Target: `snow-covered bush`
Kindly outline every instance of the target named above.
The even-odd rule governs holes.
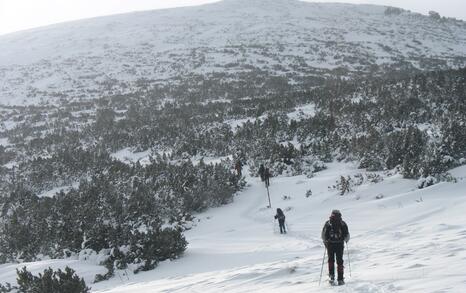
[[[339,191],[340,195],[343,195],[352,191],[353,182],[351,177],[349,176],[345,178],[344,176],[340,176],[340,178],[333,187],[335,189]]]
[[[439,13],[435,11],[429,11],[429,17],[433,18],[431,19],[440,20],[441,18],[441,17]]]
[[[387,7],[384,12],[385,15],[398,15],[402,14],[404,10],[399,8],[393,7]]]
[[[382,176],[376,173],[366,173],[366,177],[368,182],[373,183],[378,183],[384,180]]]
[[[82,180],[77,188],[62,192],[52,197],[38,197],[22,186],[17,186],[16,190],[0,198],[0,206],[5,212],[0,215],[0,262],[37,260],[40,254],[54,258],[83,252],[81,257],[96,258],[101,251],[122,251],[111,255],[112,263],[116,262],[119,266],[133,264],[137,271],[154,268],[159,261],[176,258],[182,254],[187,244],[182,234],[184,223],[192,218],[189,214],[230,202],[234,194],[243,186],[244,182],[221,165],[192,164],[190,160],[173,163],[159,159],[152,159],[149,165],[143,166],[137,164],[130,166],[113,161],[104,161],[101,171],[86,180]],[[102,280],[111,276],[111,269],[108,275],[98,276],[96,280]],[[103,262],[106,266],[111,264]]]
[[[378,157],[380,156],[370,155],[372,156],[366,156],[361,159],[360,163],[359,168],[363,169],[367,169],[367,171],[380,171],[384,169],[384,164],[382,158]]]
[[[20,270],[17,270],[17,286],[11,286],[9,283],[4,286],[0,283],[0,292],[25,293],[33,292],[42,293],[86,293],[90,292],[90,288],[87,287],[83,279],[76,275],[72,268],[66,267],[64,271],[60,270],[54,271],[50,268],[45,270],[42,274],[35,276],[24,267]]]
[[[437,183],[437,179],[436,178],[432,176],[427,176],[429,177],[423,177],[419,179],[418,179],[417,183],[417,187],[420,189],[431,186]]]
[[[312,190],[310,189],[306,191],[306,196],[305,194],[306,198],[307,198],[311,196],[312,196]]]
[[[417,182],[417,187],[420,189],[428,187],[436,184],[440,182],[447,182],[456,183],[457,181],[458,180],[449,173],[441,173],[443,174],[438,174],[435,176],[420,177]]]
[[[343,194],[349,193],[353,191],[355,187],[362,185],[366,183],[370,183],[375,184],[383,181],[383,177],[378,174],[374,173],[358,173],[352,176],[340,176],[340,179],[336,181],[336,184],[332,186],[329,186],[329,190],[335,190],[339,191],[340,195],[345,195]]]
[[[271,173],[272,177],[277,176],[290,176],[305,175],[309,178],[313,178],[314,173],[326,169],[325,163],[318,159],[312,156],[307,156],[302,158],[291,161],[291,164],[286,164],[280,161],[273,162],[265,161],[249,161],[249,168],[251,176],[259,176],[258,172],[259,166],[261,163],[268,167]]]

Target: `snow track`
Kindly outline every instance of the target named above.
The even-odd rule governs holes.
[[[350,195],[339,196],[337,192],[327,189],[342,175],[353,175],[362,171],[349,164],[330,164],[329,169],[321,172],[311,179],[303,177],[275,178],[271,181],[270,192],[273,208],[269,210],[266,190],[258,178],[247,177],[248,185],[245,191],[236,196],[234,203],[198,215],[199,224],[185,234],[190,244],[184,258],[164,264],[154,271],[131,277],[132,284],[110,288],[110,292],[328,292],[358,292],[362,293],[395,292],[464,292],[466,285],[460,274],[465,265],[466,251],[462,246],[466,238],[465,219],[461,211],[464,207],[464,183],[444,183],[422,190],[415,188],[417,182],[403,179],[398,175],[387,177],[381,183],[358,186]],[[351,278],[347,265],[346,272],[347,285],[342,286],[329,286],[324,278],[320,287],[318,286],[323,249],[320,237],[321,228],[332,208],[340,208],[353,236],[349,244],[352,272]],[[278,206],[285,211],[289,233],[285,235],[278,234],[278,224],[272,227],[274,211]],[[111,282],[98,284],[100,292],[109,287]],[[313,195],[308,198],[304,197],[308,189],[312,189]],[[464,174],[465,168],[459,168],[452,173]],[[455,225],[450,222],[450,215],[456,215]],[[376,194],[384,194],[384,199],[375,199]],[[346,252],[344,259],[348,261]]]
[[[464,213],[466,206],[466,181],[460,180],[456,183],[441,183],[422,190],[416,188],[416,181],[406,180],[397,175],[384,177],[383,182],[358,186],[352,193],[342,196],[327,188],[343,175],[352,175],[365,171],[356,169],[353,165],[334,163],[311,179],[301,176],[284,178],[280,177],[271,179],[270,194],[273,208],[269,210],[266,190],[258,178],[247,176],[248,187],[236,196],[233,203],[196,215],[196,225],[185,234],[189,245],[184,257],[174,261],[163,262],[155,270],[125,277],[122,272],[111,280],[91,285],[93,292],[124,293],[166,292],[335,292],[382,293],[393,292],[466,292],[464,273],[466,266],[466,217]],[[324,249],[320,239],[321,228],[333,208],[340,209],[349,226],[352,238],[349,244],[352,276],[349,275],[348,256],[345,251],[347,285],[342,286],[329,286],[325,278],[327,267],[325,264],[321,287],[318,283]],[[273,213],[278,206],[286,213],[289,234],[284,235],[278,234],[278,224],[273,225]],[[101,272],[102,267],[85,267],[86,262],[67,261],[71,266],[84,275],[89,284],[93,272]],[[14,265],[0,265],[0,278],[12,282]],[[45,261],[29,265],[37,272],[44,269],[50,262]],[[466,166],[451,171],[457,176],[466,174]],[[312,187],[313,195],[306,198],[306,191]],[[379,194],[385,195],[381,200],[374,197]],[[67,260],[59,264],[64,266]]]

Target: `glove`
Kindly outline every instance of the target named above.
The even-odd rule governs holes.
[[[347,243],[349,242],[350,238],[349,234],[345,237],[344,241]]]

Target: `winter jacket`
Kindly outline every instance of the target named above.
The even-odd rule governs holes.
[[[325,224],[323,228],[321,237],[325,244],[326,243],[339,243],[348,242],[350,239],[350,235],[349,230],[347,225],[344,221],[340,219],[341,220],[328,220]]]
[[[258,172],[261,177],[264,177],[265,172],[265,168],[264,165],[260,165]]]
[[[280,220],[278,221],[283,221],[285,220],[285,216],[283,212],[280,210],[280,213],[278,210],[277,213],[274,218]]]
[[[271,174],[269,168],[266,168],[264,172],[264,178],[267,179],[271,177]]]

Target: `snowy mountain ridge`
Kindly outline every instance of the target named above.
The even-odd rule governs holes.
[[[283,77],[290,85],[309,87],[309,79],[336,76],[354,77],[371,74],[381,74],[387,70],[414,69],[430,70],[464,66],[466,62],[466,24],[461,21],[438,19],[382,6],[364,5],[309,3],[292,0],[229,0],[203,6],[140,12],[76,21],[8,35],[0,37],[0,104],[34,104],[61,99],[69,100],[95,98],[110,95],[139,92],[158,84],[178,84],[191,76],[228,80],[247,79],[241,73]]]

